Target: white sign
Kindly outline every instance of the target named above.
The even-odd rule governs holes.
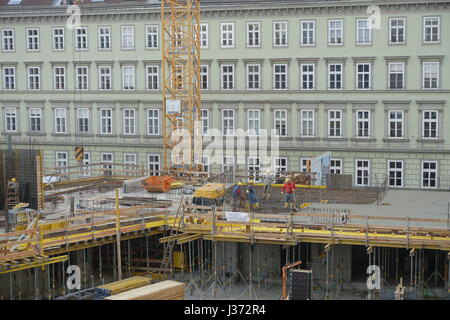
[[[375,265],[371,265],[367,267],[366,273],[370,275],[369,276],[366,283],[369,290],[377,289],[380,290],[381,288],[381,270],[379,266]]]
[[[79,266],[75,265],[69,265],[67,269],[67,273],[68,277],[66,281],[66,284],[69,290],[71,290],[75,289],[80,290],[81,288],[81,271]]]
[[[249,221],[249,217],[248,213],[244,212],[225,212],[225,214],[227,221],[234,222],[243,222],[248,223]]]
[[[327,181],[327,176],[330,172],[331,152],[327,152],[311,160],[311,171],[316,173],[316,179],[314,183],[316,185],[326,185]]]
[[[179,100],[166,100],[166,112],[169,113],[180,113],[181,111],[181,101]]]

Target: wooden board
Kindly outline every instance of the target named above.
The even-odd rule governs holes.
[[[122,293],[105,298],[105,300],[184,300],[184,289],[185,285],[182,283],[170,280],[166,280],[158,283],[138,288],[123,292]]]

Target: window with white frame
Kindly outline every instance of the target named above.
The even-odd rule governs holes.
[[[112,85],[111,87],[112,67],[110,66],[100,66],[99,69],[99,89],[102,90],[111,90]]]
[[[314,131],[314,110],[301,110],[300,114],[301,120],[300,119],[301,129],[301,136],[304,137],[314,137],[315,132]]]
[[[247,109],[248,129],[248,135],[259,135],[260,131],[261,121],[261,113],[259,109],[249,109],[248,111]]]
[[[27,68],[28,74],[28,89],[31,90],[40,90],[40,67],[29,67]]]
[[[88,48],[88,38],[87,32],[88,32],[86,27],[79,27],[75,28],[75,46],[76,50],[87,50]]]
[[[210,170],[209,157],[207,156],[202,156],[202,164],[204,172],[209,172]]]
[[[123,90],[135,90],[135,66],[122,66],[122,82]]]
[[[400,110],[389,110],[388,112],[389,130],[388,137],[391,138],[404,138],[404,111]]]
[[[208,27],[209,27],[207,23],[201,23],[200,26],[200,47],[203,49],[207,49],[209,46],[209,32]]]
[[[151,175],[158,176],[160,175],[160,156],[156,154],[149,154],[148,157],[148,170],[150,170]]]
[[[5,108],[5,131],[8,132],[17,132],[18,123],[17,118],[17,109],[15,108]]]
[[[121,29],[122,43],[121,41],[122,46],[122,50],[133,50],[135,46],[134,41],[134,26],[122,26]]]
[[[249,64],[246,66],[247,72],[247,89],[251,90],[256,89],[261,89],[260,78],[261,80],[261,74],[260,76],[261,70],[261,65],[259,64]]]
[[[104,171],[104,175],[112,175],[113,164],[112,164],[114,160],[113,155],[112,153],[101,153],[101,158],[103,165],[101,166],[105,169],[110,169]]]
[[[234,65],[221,65],[221,77],[222,81],[221,82],[222,90],[233,90],[234,88]]]
[[[328,77],[329,89],[342,89],[343,87],[343,64],[329,64],[328,67]]]
[[[147,134],[150,135],[159,135],[160,133],[159,114],[159,110],[157,109],[147,109]]]
[[[300,42],[302,46],[314,46],[315,44],[315,21],[301,21],[300,24],[300,31],[301,37]]]
[[[77,111],[77,127],[78,133],[87,133],[89,132],[90,122],[90,110],[87,108],[78,108]]]
[[[86,66],[77,66],[76,69],[76,90],[80,91],[84,90],[88,90],[88,67]]]
[[[224,156],[223,159],[222,168],[222,172],[229,172],[234,170],[235,164],[235,160],[234,156]]]
[[[287,158],[283,157],[279,157],[281,158],[274,158],[274,171],[276,172],[276,176],[278,177],[280,176],[282,172],[286,172],[287,170]]]
[[[3,67],[3,89],[6,90],[15,90],[16,88],[16,68],[14,67]]]
[[[65,49],[65,45],[64,34],[65,36],[64,28],[58,27],[59,28],[54,28],[52,29],[53,37],[53,50],[57,51],[61,51]]]
[[[342,127],[342,123],[343,119],[342,110],[328,110],[328,137],[336,138],[341,137],[342,137],[343,132]]]
[[[370,180],[370,161],[368,160],[356,160],[355,173],[355,185],[358,186],[369,186]]]
[[[426,43],[436,43],[440,42],[440,17],[424,17],[423,20],[423,41]]]
[[[249,174],[250,178],[254,180],[255,182],[259,182],[260,180],[260,159],[257,157],[248,157],[248,166]]]
[[[83,155],[82,165],[89,165],[91,162],[91,156],[90,152],[86,152],[86,150]],[[83,177],[87,177],[91,176],[90,168],[88,167],[81,167],[82,175]]]
[[[423,89],[439,89],[439,66],[440,66],[439,62],[423,62]]]
[[[200,84],[201,90],[208,90],[209,86],[208,76],[209,74],[209,66],[207,65],[201,65],[200,68]]]
[[[366,138],[370,137],[370,111],[368,110],[357,110],[356,113],[356,137],[361,138]]]
[[[275,136],[287,136],[287,110],[277,109],[275,110],[274,111],[274,122]]]
[[[124,153],[124,170],[126,170],[126,174],[132,176],[138,175],[137,174],[137,172],[132,171],[135,170],[136,170],[137,159],[137,155],[134,153]]]
[[[342,160],[340,159],[331,159],[330,162],[330,174],[342,174]]]
[[[107,50],[111,49],[111,28],[106,26],[102,27],[99,27],[98,30],[98,49],[101,50]]]
[[[300,65],[301,75],[301,89],[304,90],[314,90],[315,88],[315,65],[313,64],[302,64]]]
[[[157,65],[148,65],[147,64],[146,69],[147,89],[150,90],[159,90],[159,66]]]
[[[388,160],[388,168],[389,186],[399,188],[403,187],[403,161]]]
[[[288,85],[287,82],[287,73],[288,65],[286,64],[274,64],[273,66],[274,80],[274,90],[286,90]]]
[[[356,66],[357,73],[356,76],[357,85],[357,89],[363,90],[367,90],[371,89],[371,64],[369,63],[357,63]]]
[[[29,111],[30,131],[31,132],[41,132],[42,128],[42,112],[41,108],[30,108]]]
[[[66,108],[56,108],[54,109],[55,121],[55,133],[60,134],[68,133],[67,132],[67,112]]]
[[[66,68],[62,66],[54,66],[53,70],[54,76],[54,89],[57,90],[65,90],[66,88]]]
[[[276,47],[283,47],[288,45],[288,25],[287,21],[282,21],[278,22],[277,21],[273,22],[273,45]]]
[[[404,44],[406,40],[405,34],[405,28],[406,22],[405,18],[390,18],[389,21],[390,44]]]
[[[233,109],[223,109],[222,112],[222,118],[223,134],[228,136],[230,135],[234,135],[235,125],[235,114]]]
[[[356,23],[357,25],[357,44],[371,44],[372,40],[372,32],[371,23],[372,23],[370,19],[357,19]]]
[[[221,48],[233,48],[234,46],[234,23],[222,23],[220,24],[221,34]]]
[[[261,36],[260,31],[261,30],[259,22],[247,22],[246,27],[247,25],[247,47],[260,47],[260,41]]]
[[[438,120],[439,114],[438,116],[438,111],[434,110],[425,110],[423,111],[422,112],[422,137],[425,139],[434,139],[438,138],[439,134],[438,127]]]
[[[27,37],[27,50],[30,51],[38,51],[40,46],[39,43],[39,29],[37,28],[28,28],[26,29]]]
[[[392,89],[404,89],[404,84],[405,74],[404,76],[405,68],[405,63],[401,62],[391,62],[393,63],[389,63],[389,88]]]
[[[422,188],[437,188],[437,176],[438,170],[436,161],[422,161]]]
[[[302,172],[307,172],[311,170],[311,159],[309,158],[301,158],[300,160],[300,164],[301,168],[300,168]],[[309,170],[308,168],[309,166]]]
[[[136,110],[134,109],[130,109],[126,108],[128,109],[123,109],[123,128],[124,132],[122,132],[126,135],[135,135],[136,133]]]
[[[202,130],[202,134],[204,135],[208,135],[209,129],[209,110],[207,109],[201,109],[201,116]]]
[[[328,44],[331,45],[342,45],[343,41],[343,20],[329,20],[328,23]]]
[[[56,167],[61,168],[63,168],[64,169],[58,169],[57,172],[67,172],[67,169],[64,168],[68,166],[68,153],[66,152],[56,152]]]
[[[15,40],[14,29],[2,29],[2,51],[6,52],[10,52],[15,50]]]
[[[110,108],[101,108],[100,111],[100,133],[103,134],[112,134],[112,109]]]
[[[157,25],[147,25],[146,28],[146,48],[149,49],[158,49],[159,45],[159,38],[158,40],[159,32],[159,26]]]

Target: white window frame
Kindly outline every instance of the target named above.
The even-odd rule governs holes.
[[[423,17],[423,43],[428,44],[435,44],[440,43],[441,39],[441,20],[439,16],[429,16],[427,17]],[[437,28],[437,40],[433,40],[433,34],[431,29],[431,40],[427,41],[426,39],[427,35],[427,29],[429,28]],[[427,20],[436,20],[437,22],[437,26],[427,26]]]
[[[122,68],[122,89],[127,91],[131,91],[136,90],[136,75],[135,77],[136,71],[136,67],[133,65],[123,65]]]
[[[390,62],[388,66],[388,75],[389,79],[388,86],[389,90],[405,90],[406,86],[406,82],[405,84],[406,79],[405,74],[406,64],[403,62]],[[395,88],[392,87],[391,76],[393,74],[402,75],[402,86],[401,88],[397,88],[397,82]],[[396,67],[402,66],[401,68],[401,72],[398,70],[393,70],[395,65],[396,69],[398,68]]]
[[[313,109],[303,109],[301,110],[300,111],[300,136],[302,137],[306,137],[310,138],[315,136],[315,110]]]
[[[246,86],[247,90],[261,90],[261,64],[247,64],[246,67],[246,75],[247,73],[246,80]],[[257,71],[254,71],[256,67]],[[249,70],[252,68],[254,70]]]
[[[288,64],[273,64],[273,69],[272,67],[273,73],[273,90],[288,90]],[[284,72],[282,71],[277,71],[277,68],[284,68]]]
[[[137,174],[136,170],[137,160],[137,154],[135,153],[124,153],[123,158],[124,164],[123,168],[124,170],[124,174],[128,175],[129,176],[136,176]]]
[[[434,61],[424,61],[422,64],[422,86],[423,90],[438,90],[440,87],[440,62]],[[434,87],[432,86],[433,82],[433,78],[432,77],[435,73],[436,82],[436,86]],[[428,67],[434,66],[436,69],[434,73],[433,70],[428,71],[426,67]],[[427,80],[427,75],[430,75],[429,80]]]
[[[107,50],[111,50],[112,48],[111,26],[99,26],[98,29],[98,50],[102,51]]]
[[[403,18],[391,17],[393,18],[389,18],[389,36],[388,34],[389,40],[389,44],[393,45],[400,44],[405,44],[406,42],[406,20],[407,19]],[[398,25],[394,26],[392,24],[393,21],[402,21],[403,25],[401,26]],[[398,41],[398,40],[400,36],[400,31],[398,30],[402,30],[403,41]],[[395,37],[396,41],[392,41],[392,34],[394,30],[395,32]]]
[[[66,82],[66,67],[62,66],[53,66],[53,80],[54,86],[53,84],[54,90],[62,91],[64,91],[67,89]],[[57,73],[61,71],[62,69],[62,73]]]
[[[91,153],[89,152],[84,151],[83,156],[82,164],[85,165],[89,165],[91,162]],[[81,167],[82,175],[83,177],[87,177],[91,176],[91,172],[89,167]]]
[[[65,49],[65,29],[62,27],[53,27],[52,30],[52,45],[53,51],[64,51]],[[58,31],[59,33],[59,31],[63,32],[60,34],[56,34],[54,33]]]
[[[107,170],[103,172],[106,173],[112,174],[113,164],[112,164],[114,161],[114,154],[112,153],[101,153],[101,162],[104,163],[102,167],[104,169],[109,169],[109,171]],[[111,159],[106,159],[109,158]],[[111,164],[108,164],[109,163]]]
[[[152,108],[154,109],[147,109],[146,112],[147,133],[147,135],[160,135],[160,109],[156,109]]]
[[[78,51],[87,51],[89,47],[88,38],[88,31],[87,27],[75,27],[74,30],[75,50]],[[78,31],[84,31],[84,34],[79,34]]]
[[[41,67],[39,66],[28,66],[27,69],[28,89],[29,90],[38,91],[36,90],[41,90]],[[33,69],[37,70],[37,74],[30,74],[30,70]],[[34,83],[33,86],[33,88],[31,87],[32,83]]]
[[[248,127],[247,134],[249,136],[258,136],[260,135],[261,125],[261,110],[259,109],[248,109],[247,112],[247,129]]]
[[[33,133],[38,132],[42,132],[43,123],[42,114],[42,109],[40,108],[29,108],[29,132]],[[33,127],[35,127],[34,129],[33,131]]]
[[[77,119],[76,132],[81,134],[85,134],[90,132],[91,128],[90,121],[91,121],[90,110],[89,108],[77,108]],[[84,129],[85,127],[87,127],[85,131]],[[82,127],[83,129],[84,130],[80,130]]]
[[[287,137],[288,135],[288,110],[286,109],[274,109],[273,111],[273,115],[274,123],[273,121],[274,127],[274,136],[281,137]],[[283,122],[285,127],[284,134],[282,133]],[[282,116],[284,113],[284,117]]]
[[[13,107],[5,107],[4,111],[5,115],[5,132],[17,132],[18,130],[18,112],[17,108]]]
[[[315,41],[316,43],[315,36],[315,20],[301,20],[300,23],[300,46],[310,47],[311,46],[315,46]],[[305,37],[305,32],[307,35],[307,37]],[[307,26],[304,25],[307,24]]]
[[[69,163],[68,154],[68,152],[66,152],[56,151],[55,156],[55,164],[57,168],[61,168],[56,171],[60,173],[64,172],[67,172],[67,169],[64,168],[67,167]]]
[[[3,84],[3,89],[5,90],[12,91],[16,90],[16,67],[10,66],[4,66],[2,69],[3,78],[2,76]],[[5,70],[9,70],[8,72]],[[12,73],[9,72],[12,71]]]
[[[89,67],[87,66],[75,66],[76,82],[76,90],[79,91],[85,91],[89,90]],[[80,71],[81,69],[86,70],[86,74],[81,74]],[[82,82],[79,81],[81,78]],[[80,85],[81,83],[81,87]]]
[[[261,47],[261,23],[259,22],[246,22],[246,43],[247,47],[252,48],[257,48]],[[252,30],[250,30],[250,26],[254,26]]]
[[[405,111],[403,110],[388,110],[388,138],[391,139],[404,139],[405,135]],[[399,129],[398,127],[400,123],[401,129],[401,135],[400,137],[396,136]],[[395,135],[391,135],[392,131],[393,129],[395,133]],[[393,118],[391,118],[391,114],[393,114],[396,116]],[[400,113],[401,115],[401,119],[397,118]],[[394,127],[392,130],[392,124]]]
[[[201,109],[201,115],[202,135],[206,136],[209,135],[209,109]]]
[[[132,108],[124,108],[122,112],[123,114],[123,134],[126,135],[136,135],[137,133],[136,127],[137,123],[136,118],[136,109]]]
[[[363,187],[370,186],[371,180],[371,164],[369,159],[355,159],[355,186],[361,186]],[[362,171],[362,170],[366,171],[367,169],[367,177],[365,177],[365,175],[360,176],[358,175],[358,171]],[[367,166],[360,166],[359,167],[358,162],[362,162],[363,165],[365,161],[366,163],[367,161]],[[358,183],[358,179],[362,179],[362,183]],[[365,183],[364,179],[367,179],[367,183]]]
[[[435,139],[439,139],[439,110],[422,110],[421,120],[422,122],[422,139],[428,139],[432,140]],[[431,114],[433,113],[437,114],[436,115],[436,119],[431,119]],[[430,126],[434,123],[436,127],[436,129],[435,130],[431,129]],[[427,112],[428,113],[430,114],[430,118],[428,119],[425,118]],[[427,130],[426,127],[425,129],[427,121],[429,124],[429,128]],[[426,131],[430,131],[428,133],[430,136],[426,137]],[[431,136],[431,134],[434,130],[435,132],[435,136]]]
[[[122,25],[121,28],[121,49],[124,51],[130,50],[134,50],[135,48],[135,26],[133,25]]]
[[[160,79],[159,77],[160,69],[159,65],[146,65],[145,70],[146,68],[146,89],[149,90],[159,90],[160,88]],[[153,71],[157,70],[156,71],[156,72]]]
[[[159,49],[159,25],[155,24],[151,25],[146,25],[145,27],[146,39],[145,43],[147,49],[151,50],[155,49]]]
[[[40,33],[39,28],[26,28],[26,45],[27,51],[39,51],[40,49]],[[36,31],[36,34],[30,35],[29,31]],[[32,44],[33,48],[30,48],[30,44]]]
[[[233,22],[224,22],[220,23],[220,47],[223,48],[234,48],[235,46],[235,23]],[[227,30],[224,30],[225,25],[227,27]]]
[[[99,66],[98,68],[99,82],[99,88],[97,88],[101,91],[111,91],[112,89],[112,66]],[[105,70],[109,70],[108,72],[104,72]],[[105,81],[109,78],[109,82]],[[107,84],[109,83],[109,89],[107,85]]]
[[[152,175],[159,176],[160,174],[160,161],[161,163],[160,155],[158,154],[148,154],[147,157],[147,165],[148,169]]]
[[[327,68],[328,72],[328,90],[343,90],[344,86],[344,72],[343,74],[344,64],[342,63],[329,63]],[[334,76],[334,87],[333,89],[331,85],[332,83],[332,76]],[[340,66],[340,71],[336,71],[336,66]],[[332,66],[335,66],[335,70],[333,72],[331,69]],[[337,79],[338,75],[340,77],[339,81]],[[338,82],[340,85],[338,88],[337,86]]]
[[[300,65],[300,90],[315,90],[315,64],[311,63],[312,64],[306,63]],[[312,67],[312,71],[308,70]],[[308,68],[305,72],[304,68]],[[304,86],[305,82],[306,84],[306,89]],[[305,81],[305,77],[307,78],[306,83]],[[312,88],[311,86],[312,83]]]
[[[356,89],[359,90],[371,90],[372,88],[372,64],[370,63],[358,63],[355,65],[356,73]],[[368,71],[362,70],[364,71],[359,71],[359,66],[364,66],[362,67],[368,66]],[[365,87],[366,83],[366,76],[368,77],[367,81],[368,87]],[[360,76],[364,79],[361,81],[360,80]],[[361,82],[363,85],[362,86],[361,88],[360,86]]]
[[[331,109],[327,111],[327,126],[328,138],[342,138],[343,136],[343,110],[337,109]],[[341,135],[338,135],[335,134],[338,129]],[[339,117],[335,117],[337,113],[339,113]],[[335,125],[339,122],[339,128]],[[331,126],[332,123],[334,123],[334,127]],[[334,115],[332,118],[332,113],[334,113]]]
[[[113,133],[113,109],[111,108],[100,108],[99,111],[100,125],[99,123],[100,134],[105,135],[112,135]],[[106,114],[103,114],[103,112],[106,112]]]
[[[222,165],[222,172],[226,172],[232,170],[234,171],[235,165],[235,157],[233,156],[224,156],[222,160],[223,160]],[[231,161],[228,160],[232,159],[231,160]]]
[[[200,23],[200,48],[203,49],[208,49],[209,47],[209,24],[207,23]]]
[[[288,45],[288,21],[273,21],[272,27],[273,31],[273,47],[287,47]],[[280,28],[276,29],[278,24]],[[276,42],[279,41],[279,43]],[[283,41],[284,38],[284,43]]]
[[[388,160],[387,163],[387,167],[388,183],[390,188],[403,188],[404,182],[404,161],[400,160]],[[401,168],[398,168],[396,164],[401,163]],[[391,168],[391,164],[395,164],[395,167]],[[393,175],[393,177],[391,177],[391,172]],[[400,175],[400,177],[398,177],[398,172]],[[398,185],[399,180],[400,181],[400,185]],[[394,184],[391,183],[394,182]]]
[[[235,119],[236,115],[236,111],[233,109],[222,109],[221,116],[222,114],[222,123],[223,135],[228,136],[234,136],[235,134],[236,123]]]
[[[254,180],[254,182],[258,182],[257,183],[261,181],[261,175],[260,177],[261,171],[260,173],[261,167],[260,157],[248,157],[247,160],[247,167],[249,171],[249,173],[250,178]],[[250,172],[251,171],[259,171],[257,172]]]
[[[366,18],[364,19],[357,19],[356,22],[356,28],[357,30],[356,35],[356,44],[359,45],[368,45],[372,44],[372,23],[371,19]],[[360,26],[360,23],[364,23],[365,21],[366,25]]]
[[[233,64],[223,64],[220,66],[221,70],[221,90],[234,90],[235,88],[235,65]],[[224,68],[228,68],[227,69],[231,68],[232,71],[228,70],[224,71]],[[231,76],[231,80],[230,82],[230,78]]]
[[[436,161],[422,161],[421,164],[421,188],[426,189],[437,189],[438,185],[438,169],[439,171],[438,162]],[[424,167],[425,163],[431,164],[435,164],[435,169],[429,169],[431,168],[425,169]],[[434,179],[434,186],[430,186],[430,182]],[[425,180],[428,180],[428,186],[424,184]],[[430,178],[430,174],[434,174],[434,178]],[[425,178],[425,173],[428,173],[428,178]]]
[[[331,19],[333,20],[328,20],[328,45],[331,46],[339,46],[343,45],[344,41],[344,20],[340,19]],[[333,27],[333,29],[331,25],[334,22],[338,22],[340,23],[340,27]],[[338,39],[337,36],[338,33],[340,33],[340,42],[337,42]],[[331,36],[334,35],[334,37]],[[334,40],[333,42],[331,41]]]
[[[56,108],[54,109],[55,129],[55,133],[58,134],[65,134],[68,132],[67,123],[68,125],[67,116],[67,109],[65,108]],[[61,115],[58,114],[59,111],[63,111]]]
[[[356,120],[355,129],[356,127],[356,133],[355,131],[356,138],[370,138],[371,136],[371,111],[369,110],[356,110],[355,112]]]
[[[2,52],[14,52],[15,50],[15,29],[9,28],[5,29],[1,29],[2,35],[1,34],[2,40]],[[12,33],[10,34],[4,34],[6,33]]]
[[[307,172],[308,168],[307,167],[307,162],[312,160],[310,159],[312,158],[300,158],[300,171],[303,172]],[[311,166],[311,163],[310,164]]]
[[[282,172],[286,172],[288,169],[288,158],[286,157],[277,157],[273,159],[273,168],[276,174],[274,174],[278,177],[280,176]],[[283,161],[284,163],[284,164],[282,163]]]
[[[209,90],[209,65],[201,65],[200,68],[200,86],[201,90]]]
[[[330,161],[330,174],[343,174],[343,163],[342,159],[336,159],[332,158]]]

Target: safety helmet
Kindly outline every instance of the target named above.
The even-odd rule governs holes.
[[[286,177],[285,182],[290,182],[290,180],[291,179],[287,178]]]
[[[16,182],[16,178],[12,178],[11,181],[12,182]]]
[[[237,184],[238,186],[242,186],[244,184],[242,182],[238,182]]]
[[[251,184],[254,184],[254,180],[250,179],[252,180],[249,180],[250,185]]]

